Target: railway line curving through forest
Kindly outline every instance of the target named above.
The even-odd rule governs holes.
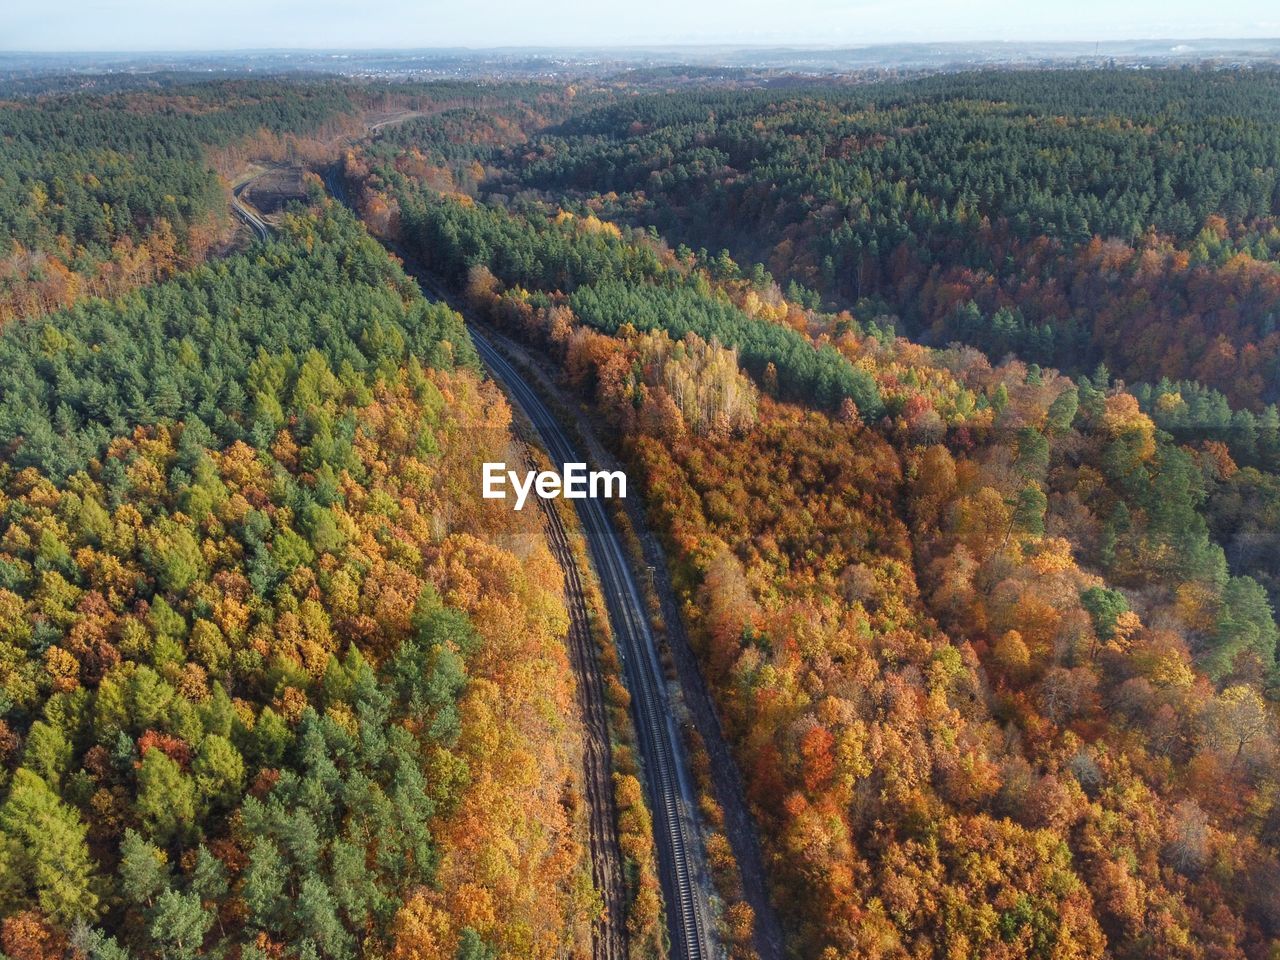
[[[242,200],[241,195],[258,177],[254,176],[238,184],[232,189],[231,198],[232,209],[236,216],[249,227],[257,240],[266,241],[269,235],[269,227],[262,217]]]

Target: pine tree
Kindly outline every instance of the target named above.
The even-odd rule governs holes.
[[[1278,636],[1274,615],[1265,589],[1251,577],[1232,577],[1223,588],[1221,606],[1212,643],[1204,658],[1205,669],[1215,678],[1220,678],[1230,671],[1238,656],[1245,651],[1250,651],[1256,655],[1266,669],[1275,665]]]
[[[455,960],[497,960],[498,953],[484,941],[479,934],[472,927],[466,927],[461,932],[459,943],[455,956]]]
[[[1080,597],[1082,605],[1091,617],[1096,635],[1104,642],[1110,640],[1114,634],[1119,617],[1130,609],[1129,605],[1124,595],[1115,590],[1095,586],[1083,591]]]
[[[320,833],[314,820],[306,810],[300,807],[291,810],[279,825],[279,838],[296,866],[305,871],[316,870],[323,848]]]
[[[73,749],[61,729],[37,720],[29,730],[24,752],[22,765],[37,774],[49,784],[52,789],[58,790],[73,758]]]
[[[330,855],[332,888],[338,905],[353,928],[360,929],[365,926],[370,910],[378,898],[378,893],[366,864],[366,853],[362,846],[343,839],[337,839],[332,843]]]
[[[1027,485],[1019,492],[1013,514],[1013,521],[1016,526],[1027,533],[1037,536],[1043,535],[1045,531],[1045,516],[1048,505],[1047,497],[1037,484],[1032,483]]]
[[[275,920],[285,902],[284,898],[287,870],[274,841],[267,837],[260,836],[255,839],[244,875],[241,896],[248,910],[251,922],[260,929],[273,929]]]
[[[225,737],[211,733],[204,738],[192,766],[197,789],[206,802],[229,807],[238,799],[243,788],[245,772],[243,760],[239,753]]]
[[[0,809],[0,833],[17,876],[23,878],[34,893],[42,911],[54,920],[68,924],[80,918],[91,919],[98,913],[99,903],[93,866],[86,844],[87,828],[72,809],[63,803],[44,780],[31,771],[20,768],[14,774],[8,797]]]
[[[221,860],[216,857],[205,847],[201,846],[198,851],[195,865],[191,876],[190,889],[205,902],[217,901],[224,896],[228,888],[227,871]]]
[[[129,951],[119,945],[115,938],[107,935],[102,931],[91,927],[82,920],[73,925],[70,942],[77,954],[92,960],[132,960]]]
[[[1074,387],[1068,387],[1051,403],[1048,410],[1047,427],[1054,435],[1060,435],[1070,429],[1079,408],[1079,391]]]
[[[183,894],[171,889],[161,894],[151,912],[148,930],[151,939],[157,945],[160,955],[168,960],[191,960],[201,954],[204,938],[213,923],[213,914],[203,906],[199,896],[194,893]]]
[[[352,952],[351,937],[344,928],[338,916],[335,902],[328,887],[320,877],[312,872],[303,877],[298,898],[294,907],[298,923],[303,934],[315,942],[322,956],[337,960],[350,956]]]
[[[1020,472],[1027,477],[1043,478],[1048,467],[1050,454],[1049,443],[1044,434],[1033,428],[1027,427],[1020,430],[1017,437],[1017,465]]]
[[[121,862],[119,870],[122,891],[130,901],[151,907],[159,894],[169,889],[170,881],[166,855],[162,850],[148,843],[134,829],[127,829],[121,847]]]
[[[190,778],[183,774],[179,766],[161,750],[154,748],[146,751],[139,771],[137,809],[152,838],[162,844],[185,841],[197,832],[196,815],[195,786]]]

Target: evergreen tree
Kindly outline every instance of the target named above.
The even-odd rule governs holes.
[[[161,956],[169,960],[190,960],[202,954],[203,941],[214,920],[212,913],[204,907],[198,895],[191,893],[183,894],[171,889],[160,894],[154,907],[150,912],[148,931],[150,938],[156,945]]]
[[[338,916],[336,905],[328,887],[320,877],[313,873],[307,873],[303,877],[295,906],[297,921],[303,934],[315,943],[321,955],[332,960],[341,960],[352,955],[351,938],[344,928]]]
[[[169,889],[170,879],[166,855],[162,850],[148,843],[134,829],[127,829],[121,847],[121,861],[119,871],[122,891],[130,901],[150,907],[161,893]]]
[[[1273,610],[1265,590],[1255,579],[1247,577],[1232,577],[1223,588],[1221,605],[1212,642],[1204,657],[1205,668],[1214,678],[1220,678],[1229,672],[1240,654],[1247,651],[1254,653],[1268,670],[1275,665],[1278,635]]]
[[[155,748],[146,751],[138,775],[138,792],[137,809],[152,838],[160,844],[182,843],[197,834],[195,786],[190,778],[183,773],[178,765],[161,750]]]
[[[285,905],[285,886],[288,876],[285,864],[274,841],[264,836],[256,836],[243,877],[241,896],[249,912],[250,922],[260,929],[273,930],[278,913]]]
[[[86,845],[87,829],[73,810],[62,802],[43,779],[25,768],[14,772],[8,796],[0,810],[0,837],[16,876],[24,879],[43,912],[55,920],[69,925],[77,919],[93,919],[99,911],[99,898],[93,864]]]
[[[203,799],[208,803],[214,803],[221,806],[229,806],[240,796],[244,781],[244,764],[240,755],[225,736],[211,733],[204,738],[192,766],[196,787]]]

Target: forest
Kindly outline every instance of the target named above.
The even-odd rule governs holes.
[[[733,748],[760,831],[772,895],[794,956],[1265,957],[1280,939],[1270,877],[1280,874],[1272,801],[1280,776],[1276,739],[1277,397],[1277,130],[1274,74],[995,73],[890,84],[637,95],[558,117],[530,117],[529,101],[497,118],[456,113],[354,152],[344,166],[368,225],[448,283],[473,313],[546,358],[643,483],[648,520],[663,541],[685,621]],[[751,956],[750,926],[727,939],[735,956]]]
[[[684,643],[714,710],[714,731],[682,712],[718,944],[730,960],[772,956],[745,882],[761,879],[789,959],[983,958],[1268,960],[1280,949],[1280,139],[1280,75],[1271,70],[994,70],[871,81],[653,73],[560,82],[175,79],[92,94],[35,94],[0,103],[0,224],[12,240],[0,290],[0,955],[15,960],[225,957],[229,960],[484,960],[591,956],[604,904],[593,879],[583,758],[598,751],[581,713],[564,565],[536,512],[481,499],[481,463],[524,460],[519,417],[481,365],[467,328],[500,340],[576,437],[593,437],[628,470],[633,512],[618,514],[672,688]],[[630,960],[667,954],[646,759],[627,729],[630,703],[600,595],[587,591],[607,709]],[[251,243],[228,220],[228,191],[246,166],[287,157],[308,165],[313,191]],[[761,877],[747,877],[706,746],[722,735],[758,847]]]
[[[331,84],[311,85],[261,81],[231,80],[214,83],[175,83],[158,90],[137,89],[99,95],[48,96],[0,102],[0,228],[6,241],[0,265],[0,322],[66,307],[85,294],[108,296],[198,264],[218,243],[228,223],[225,189],[215,172],[216,150],[253,139],[284,140],[321,134],[355,109],[350,92]]]
[[[493,158],[512,187],[598,201],[611,218],[648,225],[692,246],[727,247],[739,260],[756,261],[865,315],[894,314],[906,333],[941,346],[957,339],[999,357],[1007,352],[1072,373],[1089,372],[1101,360],[1127,380],[1192,379],[1226,392],[1234,403],[1255,410],[1277,400],[1280,295],[1273,263],[1280,248],[1276,154],[1280,134],[1275,73],[999,72],[861,87],[644,96],[586,111]]]
[[[428,302],[347,214],[295,217],[272,242],[113,302],[97,300],[7,328],[0,338],[5,373],[0,555],[0,785],[0,945],[10,957],[242,956],[407,957],[559,956],[582,942],[594,905],[571,792],[579,747],[564,647],[560,573],[537,528],[521,515],[483,507],[470,474],[507,447],[510,410],[491,384],[484,384],[457,314]]]

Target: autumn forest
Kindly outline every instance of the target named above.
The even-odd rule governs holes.
[[[0,84],[0,954],[13,960],[345,960],[1053,958],[1275,960],[1280,939],[1280,72],[1206,69],[993,70],[862,79],[648,72],[554,80],[409,81],[156,75],[87,91]],[[481,497],[482,463],[551,463],[548,430],[531,396],[594,461],[627,471],[631,496],[594,517],[550,500],[522,510]],[[646,637],[662,690],[647,693],[627,643]],[[656,695],[672,722],[656,733],[639,701]],[[622,545],[618,569],[602,562],[603,523]],[[690,832],[671,834],[670,803]]]

